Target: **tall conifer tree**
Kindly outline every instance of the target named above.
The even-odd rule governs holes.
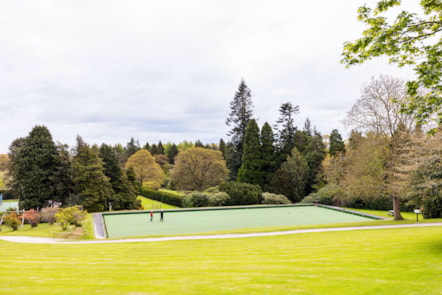
[[[241,163],[243,152],[243,147],[244,139],[248,123],[253,116],[253,106],[251,98],[251,92],[246,83],[242,80],[236,93],[233,99],[230,103],[230,110],[229,116],[226,120],[226,124],[233,128],[228,132],[228,136],[231,136],[231,140],[228,145],[226,159],[228,168],[230,171],[230,178],[234,181],[237,177],[239,168],[241,167]]]
[[[22,146],[10,146],[15,150],[10,150],[13,155],[12,172],[15,184],[19,188],[20,204],[21,209],[41,208],[48,205],[48,201],[54,199],[55,193],[55,176],[58,165],[57,160],[57,150],[49,130],[44,126],[35,126],[26,138],[16,144]]]
[[[238,181],[246,183],[255,184],[262,186],[264,185],[264,176],[262,170],[262,156],[260,140],[260,131],[258,126],[255,120],[251,119],[248,124],[244,139],[244,149],[242,159],[242,164],[238,172]]]
[[[264,177],[264,186],[269,184],[273,175],[277,168],[277,165],[275,161],[276,154],[275,153],[275,140],[272,128],[269,123],[265,122],[263,126],[261,132],[260,138],[261,144],[262,170]]]

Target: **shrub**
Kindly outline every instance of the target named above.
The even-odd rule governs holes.
[[[165,203],[171,205],[179,207],[183,207],[183,203],[184,195],[179,195],[181,194],[165,191],[157,191],[144,188],[141,188],[139,193],[143,196],[151,199]]]
[[[260,186],[246,183],[234,182],[227,182],[220,185],[219,190],[227,193],[230,197],[226,205],[243,205],[260,204],[262,200],[262,192]]]
[[[12,212],[12,211],[8,213],[7,214],[4,218],[4,220],[3,220],[5,225],[12,228],[13,231],[18,230],[19,226],[20,228],[21,223],[18,217],[16,212]]]
[[[82,221],[86,218],[87,212],[82,210],[77,206],[73,206],[75,207],[68,207],[63,209],[59,212],[55,214],[56,221],[61,224],[63,230],[66,230],[70,224],[71,225],[80,226]]]
[[[40,215],[36,210],[32,209],[31,210],[25,211],[24,214],[24,218],[31,226],[32,227],[37,227],[40,222]]]
[[[47,223],[51,224],[51,225],[55,223],[56,221],[55,215],[57,214],[60,209],[56,207],[45,207],[47,208],[43,208],[41,212],[41,221]]]
[[[225,192],[218,192],[211,195],[209,196],[208,205],[209,206],[222,206],[226,205],[229,201],[230,200],[230,196]]]
[[[335,185],[326,185],[319,190],[315,193],[313,193],[305,197],[301,202],[304,203],[314,203],[319,202],[320,204],[329,205],[333,205],[333,204],[335,200],[340,198],[343,196],[343,192],[341,188],[339,186]]]
[[[207,194],[200,192],[193,192],[191,196],[193,207],[207,207],[209,202],[209,197]]]
[[[265,192],[264,194],[263,192],[263,197],[262,204],[291,204],[291,202],[288,198],[281,194],[276,194]]]

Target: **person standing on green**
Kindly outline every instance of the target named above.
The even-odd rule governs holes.
[[[164,212],[163,209],[161,209],[160,214],[160,221],[163,221]]]

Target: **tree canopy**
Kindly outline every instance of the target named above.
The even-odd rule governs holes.
[[[407,82],[407,92],[409,96],[403,105],[403,111],[413,114],[420,124],[435,121],[439,125],[442,121],[442,40],[441,36],[442,28],[442,4],[440,0],[420,0],[420,6],[423,12],[411,12],[404,10],[398,13],[394,19],[388,18],[386,13],[391,11],[393,7],[402,5],[400,0],[380,0],[373,9],[365,5],[358,8],[358,19],[368,26],[362,33],[362,37],[352,42],[344,42],[344,48],[342,62],[348,66],[362,63],[375,57],[388,56],[389,62],[400,67],[411,66],[414,70],[416,75],[415,79]],[[427,90],[419,93],[419,88]]]
[[[171,173],[172,180],[179,189],[204,191],[207,188],[218,185],[226,180],[228,173],[225,162],[220,151],[211,150],[199,147],[195,147],[179,153],[175,160],[175,166]]]

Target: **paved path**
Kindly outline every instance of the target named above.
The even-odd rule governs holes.
[[[376,226],[346,227],[296,230],[256,233],[232,234],[205,235],[191,236],[162,237],[152,238],[131,238],[133,239],[99,240],[72,241],[49,238],[17,236],[0,236],[0,240],[11,242],[29,243],[48,244],[87,244],[110,243],[146,242],[170,241],[183,240],[194,240],[217,239],[224,239],[239,238],[256,237],[271,236],[286,235],[306,233],[329,232],[343,231],[362,230],[384,229],[397,228],[435,227],[436,226],[442,227],[442,223],[419,223],[415,224],[388,225]]]

